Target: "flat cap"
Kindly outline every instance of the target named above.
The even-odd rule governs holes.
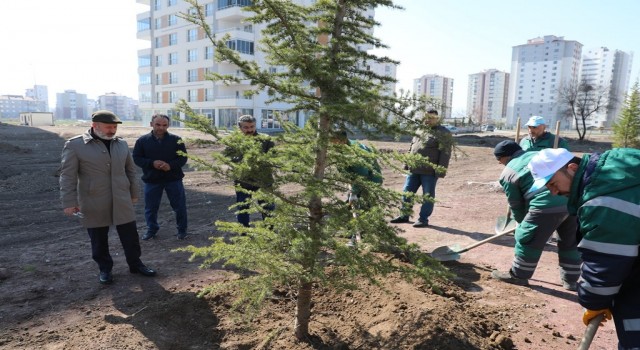
[[[123,122],[112,112],[107,110],[100,110],[95,112],[92,115],[92,122],[98,122],[112,124],[119,124]]]

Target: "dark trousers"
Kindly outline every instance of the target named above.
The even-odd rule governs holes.
[[[170,205],[175,213],[176,221],[176,227],[179,235],[183,235],[187,233],[187,216],[186,197],[182,179],[164,183],[145,183],[144,187],[145,207],[145,216],[148,233],[155,234],[160,229],[157,220],[157,216],[160,205],[163,192],[166,192]]]
[[[101,272],[111,272],[113,265],[113,261],[109,251],[108,236],[109,230],[109,226],[86,229],[91,240],[92,252],[92,259],[98,263]],[[123,247],[127,263],[131,267],[142,264],[140,259],[141,251],[137,229],[136,222],[133,221],[128,223],[117,225],[116,229]]]
[[[237,221],[242,224],[246,227],[249,227],[250,217],[250,213],[237,213]],[[251,199],[252,198],[250,193],[236,191],[236,203],[241,203]],[[258,201],[258,204],[262,206],[266,211],[272,211],[276,208],[274,204],[269,204],[263,201]],[[250,205],[244,204],[237,206],[237,210],[242,211],[240,210],[245,210],[249,209]],[[269,214],[262,213],[263,220]]]

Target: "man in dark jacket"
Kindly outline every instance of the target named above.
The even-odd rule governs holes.
[[[519,224],[515,233],[515,254],[511,267],[508,271],[494,270],[491,275],[495,279],[518,285],[527,285],[529,280],[534,274],[546,243],[550,236],[557,230],[559,238],[557,242],[561,279],[564,289],[576,291],[576,284],[579,274],[580,261],[575,234],[577,225],[575,216],[568,215],[566,198],[552,195],[548,190],[540,191],[528,195],[529,188],[533,183],[533,179],[527,166],[531,158],[535,155],[537,151],[524,152],[515,141],[506,140],[497,144],[494,150],[494,154],[499,163],[504,164],[505,168],[501,174],[499,181],[505,192],[514,218]]]
[[[535,181],[530,191],[534,191],[545,186],[554,194],[568,196],[568,209],[570,214],[577,214],[579,222],[579,233],[582,237],[578,245],[583,261],[578,287],[579,302],[585,309],[582,319],[585,324],[602,313],[607,320],[613,316],[619,341],[618,349],[640,349],[640,261],[639,257],[640,235],[640,149],[617,148],[603,153],[585,154],[581,159],[564,149],[547,149],[539,152],[528,165]]]
[[[92,114],[92,128],[84,134],[69,139],[63,147],[60,177],[60,193],[65,215],[76,215],[81,218],[82,225],[86,228],[91,241],[92,257],[99,265],[99,281],[103,284],[109,284],[113,282],[112,274],[113,260],[109,253],[108,234],[110,226],[115,226],[122,244],[127,262],[131,273],[140,273],[146,276],[154,276],[156,272],[144,265],[140,259],[141,251],[135,219],[134,203],[138,200],[139,190],[134,164],[127,143],[121,138],[115,136],[120,119],[111,111],[101,110]]]
[[[184,175],[182,168],[187,163],[186,148],[179,136],[169,133],[170,118],[163,114],[154,114],[150,123],[152,131],[148,134],[142,136],[136,141],[133,152],[134,161],[143,171],[142,179],[144,183],[145,211],[145,217],[148,231],[143,235],[142,240],[148,240],[155,237],[159,229],[157,218],[163,192],[166,192],[170,204],[175,214],[178,239],[184,239],[187,234],[187,218],[186,197],[182,179]]]
[[[431,163],[446,169],[448,166],[452,150],[452,137],[450,131],[441,125],[437,110],[429,110],[425,118],[425,122],[429,128],[429,132],[418,135],[413,138],[410,148],[410,153],[414,154],[418,154],[426,158]],[[437,179],[445,177],[447,170],[438,172],[431,165],[423,165],[413,168],[405,167],[411,172],[407,175],[403,190],[406,193],[416,193],[419,188],[422,187],[423,195],[428,195],[431,199],[425,199],[421,207],[418,219],[413,225],[413,227],[429,227],[429,216],[433,213],[436,185]],[[402,214],[389,222],[394,223],[408,223],[412,209],[410,205],[411,202],[408,196],[403,196],[403,204]]]
[[[236,187],[237,219],[237,221],[246,227],[249,227],[250,219],[249,213],[241,212],[250,208],[249,202],[252,197],[252,193],[257,191],[263,187],[270,187],[273,183],[272,171],[269,164],[251,164],[248,174],[244,177],[235,179],[234,183]],[[247,137],[251,137],[255,140],[259,142],[262,153],[266,153],[275,146],[268,135],[259,134],[256,129],[256,119],[250,115],[243,115],[238,120],[238,126],[242,134]],[[230,146],[223,151],[224,155],[236,163],[241,163],[245,156],[239,148]],[[259,204],[264,210],[262,214],[263,219],[267,216],[267,212],[273,211],[275,208],[274,204],[261,202],[259,200]]]

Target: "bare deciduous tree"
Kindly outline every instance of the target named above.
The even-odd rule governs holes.
[[[607,110],[609,104],[613,102],[609,94],[609,87],[593,84],[584,79],[580,81],[571,81],[560,86],[558,90],[559,98],[558,102],[566,117],[571,117],[575,122],[575,126],[580,140],[583,140],[586,134],[586,120],[596,113]]]

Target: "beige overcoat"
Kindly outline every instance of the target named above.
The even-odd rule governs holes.
[[[78,206],[85,217],[81,220],[84,227],[90,228],[124,224],[135,220],[135,213],[132,198],[139,198],[140,187],[136,177],[136,169],[127,142],[120,137],[116,137],[111,143],[109,152],[103,142],[92,137],[90,131],[70,139],[65,143],[62,153],[61,171],[59,180],[61,200],[63,208],[68,208]]]

